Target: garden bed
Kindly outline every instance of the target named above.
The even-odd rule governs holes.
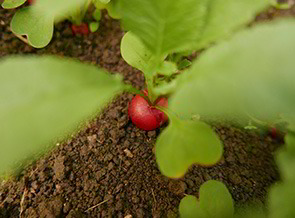
[[[265,203],[266,196],[269,186],[280,179],[273,158],[273,152],[280,146],[280,142],[266,134],[260,135],[250,130],[245,130],[226,125],[214,127],[224,144],[224,152],[223,159],[213,167],[192,166],[184,178],[177,180],[165,178],[158,170],[153,149],[158,134],[164,127],[155,131],[143,131],[135,127],[128,118],[127,107],[133,95],[125,93],[113,100],[96,119],[91,122],[80,132],[57,147],[49,154],[22,172],[19,177],[8,181],[3,181],[0,187],[0,217],[38,217],[124,217],[128,215],[135,217],[177,217],[180,199],[187,194],[197,195],[200,186],[206,181],[212,179],[224,182],[232,195],[236,205],[248,202],[253,200]],[[87,36],[73,36],[67,22],[56,25],[53,41],[46,48],[37,50],[27,45],[15,37],[9,30],[9,23],[14,12],[0,9],[0,57],[15,54],[50,54],[71,57],[103,67],[109,71],[123,75],[125,82],[133,85],[138,88],[144,88],[144,78],[142,74],[125,63],[120,55],[120,41],[123,35],[119,22],[111,19],[104,13],[99,31]],[[263,21],[282,16],[295,15],[295,7],[289,10],[279,11],[272,9],[258,16],[256,21]]]

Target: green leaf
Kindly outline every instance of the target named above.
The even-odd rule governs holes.
[[[164,61],[159,67],[157,70],[157,73],[163,75],[167,76],[171,76],[172,74],[176,73],[178,69],[177,70],[177,65],[175,63],[168,61]]]
[[[13,33],[19,35],[26,35],[29,43],[34,47],[39,48],[46,47],[44,46],[48,45],[52,38],[53,34],[54,24],[53,17],[44,16],[42,13],[32,10],[32,7],[28,7],[18,10],[16,13],[13,17],[11,23],[11,28]]]
[[[155,86],[153,90],[156,95],[158,96],[162,96],[167,95],[171,93],[176,89],[177,85],[175,80],[174,80],[167,82],[164,80],[165,81],[161,81],[157,86]]]
[[[35,2],[35,4],[31,6],[36,12],[36,13],[43,14],[43,16],[55,17],[54,18],[55,21],[59,21],[72,14],[76,9],[83,8],[83,6],[89,2],[91,0],[40,0]]]
[[[191,66],[192,62],[186,59],[181,60],[178,64],[178,69],[181,70],[182,70],[190,66]]]
[[[156,159],[160,170],[166,177],[178,178],[184,175],[187,170],[192,164],[197,163],[203,165],[212,165],[219,161],[223,152],[223,147],[218,137],[208,124],[199,121],[181,120],[170,115],[169,114],[170,124],[160,135],[156,143]]]
[[[101,10],[106,8],[106,4],[104,4],[99,0],[92,0],[93,3],[96,9]]]
[[[189,0],[178,1],[180,0],[141,0],[140,2],[136,0],[121,0],[121,6],[122,22],[126,29],[130,30],[141,39],[148,49],[156,56],[168,55],[170,52],[188,49],[193,43],[197,37],[198,31],[202,26],[202,19],[205,14],[203,1]]]
[[[196,197],[191,195],[188,195],[183,198],[182,199],[180,203],[179,208],[180,217],[183,218],[194,218],[198,217],[200,218],[204,217],[204,214],[202,214],[203,211],[201,210]]]
[[[202,28],[199,32],[198,40],[197,38],[194,48],[199,49],[206,47],[210,44],[218,40],[226,37],[230,35],[234,31],[244,25],[248,23],[254,19],[258,13],[265,9],[269,4],[269,0],[238,0],[240,1],[232,0],[208,0],[206,6],[206,15],[204,18],[204,23]]]
[[[285,180],[290,180],[295,182],[295,136],[290,133],[285,136],[285,147],[281,148],[276,156],[276,161],[280,170],[281,175],[284,181]]]
[[[54,16],[55,18],[55,22],[59,22],[63,20],[67,19],[72,23],[79,26],[81,25],[91,3],[91,0],[85,0],[83,5],[78,5],[70,11],[66,11],[60,16]]]
[[[109,0],[99,0],[100,2],[104,4],[107,4],[111,1]]]
[[[4,1],[1,6],[5,9],[12,9],[20,6],[26,2],[26,0],[4,0]]]
[[[279,2],[279,0],[270,0],[271,5],[277,9],[286,10],[291,8],[292,7],[292,3],[287,2],[289,1],[285,2],[287,1],[283,2]]]
[[[179,206],[180,216],[182,218],[217,218],[215,217],[224,218],[229,218],[233,217],[234,212],[234,208],[233,201],[231,195],[224,184],[221,182],[210,180],[201,185],[199,196],[199,201],[193,196],[187,196],[182,199]]]
[[[153,55],[152,54],[144,45],[133,33],[129,31],[123,37],[121,41],[121,47],[120,45],[121,54],[124,60],[130,65],[138,69],[144,73],[150,73],[150,71],[149,70],[154,63],[152,59],[153,59]]]
[[[102,10],[96,9],[95,10],[92,14],[92,16],[96,21],[100,21],[101,19],[101,11]]]
[[[295,180],[295,137],[292,133],[288,133],[285,138],[285,144],[286,142],[285,148],[280,149],[276,157],[277,163],[279,167],[280,172],[282,175],[282,182],[272,186],[269,195],[269,210],[270,218],[282,217],[287,218],[291,218],[295,216],[295,210],[294,206],[295,196],[295,186],[294,188]]]
[[[90,31],[92,32],[96,32],[98,30],[99,26],[99,22],[91,22],[89,25]]]
[[[295,95],[295,76],[294,72],[295,64],[292,57],[295,57],[295,24],[294,20],[286,20],[265,24],[257,25],[256,27],[242,31],[233,38],[227,42],[222,43],[206,51],[181,78],[179,76],[179,85],[175,94],[171,97],[169,105],[172,111],[185,117],[197,114],[204,118],[209,117],[222,117],[230,119],[237,118],[237,121],[244,125],[252,117],[269,122],[275,121],[283,115],[287,115],[289,121],[295,121]]]
[[[295,181],[294,180],[292,181],[288,181],[272,186],[270,191],[269,194],[269,218],[276,218],[280,217],[285,218],[291,218],[295,217],[295,210],[294,206],[295,198],[295,189],[294,185]]]
[[[205,0],[201,1],[197,0],[160,0],[140,0],[121,0],[121,6],[122,22],[126,29],[131,31],[140,38],[149,50],[156,56],[166,55],[172,52],[176,52],[195,49],[199,49],[206,46],[214,41],[226,36],[238,27],[249,22],[255,18],[255,14],[266,6],[268,2],[267,0],[242,0],[238,1],[234,0]]]
[[[101,70],[94,66],[83,64],[72,60],[48,56],[41,57],[14,57],[2,59],[0,63],[0,157],[0,175],[7,171],[11,171],[16,165],[20,165],[24,159],[31,158],[37,154],[41,154],[53,147],[55,143],[74,131],[86,120],[95,115],[103,105],[109,101],[116,94],[123,89],[123,85],[118,78],[107,74]]]
[[[295,150],[295,135],[291,133],[288,133],[285,137],[285,143],[287,148],[290,152],[294,152]],[[294,155],[295,157],[295,152]]]
[[[118,0],[113,0],[107,4],[106,7],[107,10],[110,17],[114,19],[121,19],[121,16],[119,7],[120,7],[118,3],[120,1]]]

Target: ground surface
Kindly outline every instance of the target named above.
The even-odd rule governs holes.
[[[255,199],[264,203],[268,187],[279,178],[273,158],[273,153],[279,145],[267,135],[262,136],[252,132],[226,126],[215,128],[224,143],[224,157],[218,165],[206,168],[193,166],[183,179],[177,180],[168,179],[161,175],[157,167],[153,147],[157,136],[161,130],[145,132],[138,129],[129,121],[127,114],[128,101],[132,98],[132,94],[121,94],[101,114],[76,136],[63,143],[47,156],[38,161],[32,166],[23,172],[20,177],[0,185],[0,217],[31,217],[124,217],[128,215],[135,217],[176,217],[178,204],[185,193],[197,195],[200,185],[211,178],[222,181],[226,184],[237,204],[248,202]],[[99,32],[87,36],[73,37],[67,23],[59,24],[56,28],[53,40],[47,48],[37,50],[25,44],[15,37],[9,30],[9,23],[13,13],[0,9],[0,57],[13,54],[52,54],[71,57],[96,64],[112,72],[117,72],[123,75],[126,83],[130,83],[141,89],[144,85],[144,79],[142,74],[128,66],[121,58],[119,47],[120,40],[123,35],[118,22],[104,16]],[[257,20],[262,21],[276,17],[295,14],[294,9],[286,11],[277,11],[272,9],[258,17]]]

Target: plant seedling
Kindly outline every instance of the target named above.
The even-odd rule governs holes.
[[[114,19],[120,19],[121,17],[120,12],[118,6],[118,4],[119,0],[93,0],[93,3],[97,10],[99,10],[106,9],[108,13],[109,16]]]
[[[230,193],[224,184],[221,182],[213,180],[209,180],[203,184],[200,188],[199,195],[199,199],[191,195],[185,196],[181,201],[179,207],[180,217],[183,218],[197,218],[195,217],[202,218],[233,218],[234,212],[234,207],[233,200]]]
[[[93,17],[96,22],[90,22],[90,24],[83,22],[84,17],[91,3],[97,5],[100,0],[73,0],[69,1],[51,0],[44,0],[40,1],[36,0],[6,0],[2,3],[2,7],[6,9],[10,9],[18,7],[27,2],[31,6],[22,8],[16,12],[11,22],[11,29],[14,34],[25,42],[36,48],[42,48],[48,45],[52,38],[54,29],[54,24],[62,21],[66,19],[70,20],[72,23],[70,27],[72,31],[73,35],[79,34],[86,35],[97,30],[99,26],[99,22],[98,16]],[[101,4],[106,4],[105,8],[115,4],[108,2],[101,0]]]
[[[95,21],[96,22],[93,22],[89,23],[89,28],[91,32],[95,32],[97,31],[99,27],[99,23],[101,19],[101,10],[96,8],[94,12],[93,11],[92,16]]]
[[[89,29],[92,33],[97,31],[99,27],[99,23],[97,22],[93,22],[89,23]]]
[[[124,60],[132,66],[142,71],[146,77],[146,83],[148,89],[143,91],[143,96],[137,95],[134,97],[129,105],[128,114],[134,124],[141,129],[146,130],[151,130],[155,129],[159,127],[168,120],[168,117],[162,112],[157,109],[156,106],[167,108],[168,106],[168,101],[166,97],[161,97],[170,93],[168,92],[172,90],[167,89],[167,84],[157,78],[159,74],[155,72],[156,68],[152,70],[155,58],[152,54],[132,32],[127,32],[124,36],[121,42],[121,53]],[[161,67],[157,68],[157,69],[164,74],[161,78],[164,79],[168,77],[177,70],[176,65],[165,62],[162,57],[161,63]],[[155,84],[160,84],[161,81],[161,85],[155,86]]]
[[[78,7],[70,14],[71,15],[66,17],[72,24],[71,23],[71,28],[73,35],[79,34],[84,35],[88,35],[90,32],[88,23],[83,22],[83,20],[91,2],[91,0],[87,0],[84,4],[79,7]]]
[[[167,108],[168,106],[168,102],[167,98],[161,97],[156,100],[153,105],[151,104],[149,100],[145,98],[138,94],[132,99],[128,109],[128,113],[132,121],[135,125],[141,129],[149,131],[149,130],[153,130],[159,127],[168,120],[168,119],[167,115],[163,112],[156,108],[158,106]],[[147,98],[148,94],[147,90],[144,90],[143,93]]]

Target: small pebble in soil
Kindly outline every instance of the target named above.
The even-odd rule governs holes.
[[[170,190],[173,194],[178,195],[184,194],[185,191],[187,187],[186,183],[182,181],[178,180],[171,180],[168,185],[169,192]]]
[[[124,149],[124,151],[127,157],[133,158],[133,155],[129,149]]]

